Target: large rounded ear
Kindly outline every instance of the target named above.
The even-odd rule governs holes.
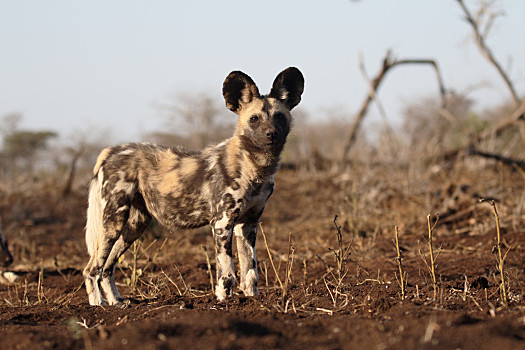
[[[232,71],[226,78],[223,84],[223,94],[227,108],[238,114],[242,107],[251,102],[255,98],[260,96],[257,86],[251,78],[243,72],[237,71]]]
[[[280,73],[275,79],[271,90],[269,96],[282,101],[290,110],[296,106],[300,102],[302,94],[304,90],[304,78],[301,72],[296,67],[289,67]]]

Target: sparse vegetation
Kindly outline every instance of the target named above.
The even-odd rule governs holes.
[[[524,135],[521,131],[525,102],[517,100],[482,114],[474,114],[469,96],[446,93],[442,104],[442,95],[411,101],[405,111],[405,120],[399,129],[375,130],[376,138],[366,138],[363,133],[357,134],[342,163],[344,151],[341,145],[352,123],[346,117],[336,116],[324,122],[297,122],[283,158],[283,167],[277,175],[275,191],[266,208],[257,243],[260,296],[246,298],[237,287],[233,299],[220,303],[214,298],[215,265],[212,252],[206,249],[215,245],[209,229],[170,232],[154,223],[121,260],[117,273],[122,295],[133,300],[124,308],[88,308],[80,272],[87,259],[84,236],[87,184],[96,152],[104,146],[102,141],[47,148],[55,136],[51,131],[36,131],[26,134],[16,128],[16,116],[4,118],[1,130],[8,137],[2,146],[0,173],[0,219],[16,263],[0,273],[0,349],[12,347],[14,338],[19,348],[35,347],[65,349],[105,349],[122,347],[191,348],[351,348],[397,349],[436,348],[516,349],[523,346],[525,297],[525,226]],[[195,135],[178,135],[193,148],[220,136],[225,126],[200,130],[213,110],[213,101],[205,100],[200,121],[192,126]],[[493,213],[479,208],[478,199],[487,198]],[[402,223],[401,241],[398,226],[394,227],[395,251],[392,246],[392,223]],[[27,143],[33,146],[27,152],[15,151]],[[167,134],[148,135],[159,140]],[[439,220],[426,215],[439,212]],[[8,272],[17,277],[8,280]],[[70,176],[73,163],[75,176]]]

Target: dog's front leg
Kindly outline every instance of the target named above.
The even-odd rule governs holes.
[[[212,225],[216,249],[216,264],[217,278],[216,295],[219,301],[223,301],[226,297],[231,297],[233,293],[233,289],[235,285],[235,276],[232,255],[232,247],[233,225],[229,224],[224,224],[224,220],[220,220]]]
[[[251,296],[258,295],[259,293],[257,287],[258,276],[256,254],[255,250],[257,230],[257,222],[253,223],[242,223],[235,225],[234,231],[237,243],[237,249],[239,258],[240,272],[240,287],[246,296]]]

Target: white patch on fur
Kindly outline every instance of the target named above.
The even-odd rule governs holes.
[[[216,293],[215,293],[219,301],[222,301],[229,297],[233,294],[233,289],[235,285],[235,278],[232,274],[228,274],[224,277],[221,277],[216,287]],[[231,289],[227,290],[224,285],[224,279],[230,279]]]
[[[114,281],[112,284],[112,280],[109,276],[105,278],[101,278],[101,280],[100,285],[106,297],[106,302],[107,300],[108,305],[115,305],[121,302],[119,299],[120,295],[115,295],[114,290]],[[116,290],[116,285],[115,288]]]
[[[284,89],[280,89],[280,94],[279,99],[281,100],[285,100],[287,99],[289,94],[288,90]]]
[[[113,194],[120,193],[118,192],[123,192],[129,195],[133,194],[135,192],[136,186],[132,183],[127,182],[123,181],[118,181],[113,188],[111,192]],[[122,174],[121,178],[124,177]]]
[[[89,303],[94,306],[98,305],[102,305],[102,306],[106,305],[105,301],[104,300],[99,287],[98,286],[98,282],[100,278],[100,274],[95,277],[96,278],[90,277],[86,280],[86,289],[88,293]]]
[[[234,270],[233,259],[223,252],[219,252],[217,255],[217,259],[220,266],[222,270],[224,275],[228,275],[228,273],[234,274]]]
[[[217,287],[216,285],[216,291],[215,291],[216,296],[219,301],[224,301],[226,298],[227,297],[225,288],[224,287],[221,283],[218,283]]]
[[[224,229],[227,225],[229,221],[230,218],[226,215],[226,212],[223,212],[223,215],[220,220],[217,221],[214,226],[217,228],[219,228]],[[222,202],[221,200],[220,205],[223,205],[223,201]]]
[[[134,153],[135,151],[131,149],[129,149],[121,151],[118,155],[130,155]]]
[[[258,280],[258,274],[256,270],[254,269],[249,269],[245,277],[244,285],[240,286],[246,296],[251,296],[258,295],[259,293],[257,289],[256,284]]]
[[[123,212],[129,210],[129,206],[128,205],[124,205],[126,206],[123,206],[117,209],[116,212],[117,213]]]

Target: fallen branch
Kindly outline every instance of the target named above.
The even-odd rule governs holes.
[[[470,138],[466,145],[461,148],[448,153],[443,156],[444,159],[448,161],[453,161],[461,153],[465,150],[469,150],[471,155],[472,154],[471,150],[475,148],[476,145],[485,139],[491,136],[499,136],[504,130],[518,122],[522,116],[525,112],[525,99],[511,114],[493,125],[493,126],[478,133]]]
[[[523,170],[525,170],[525,161],[518,160],[508,157],[502,156],[497,154],[480,151],[474,148],[473,148],[469,150],[469,154],[472,155],[476,155],[481,156],[485,158],[492,159],[499,161],[504,164],[513,167],[517,167]]]

